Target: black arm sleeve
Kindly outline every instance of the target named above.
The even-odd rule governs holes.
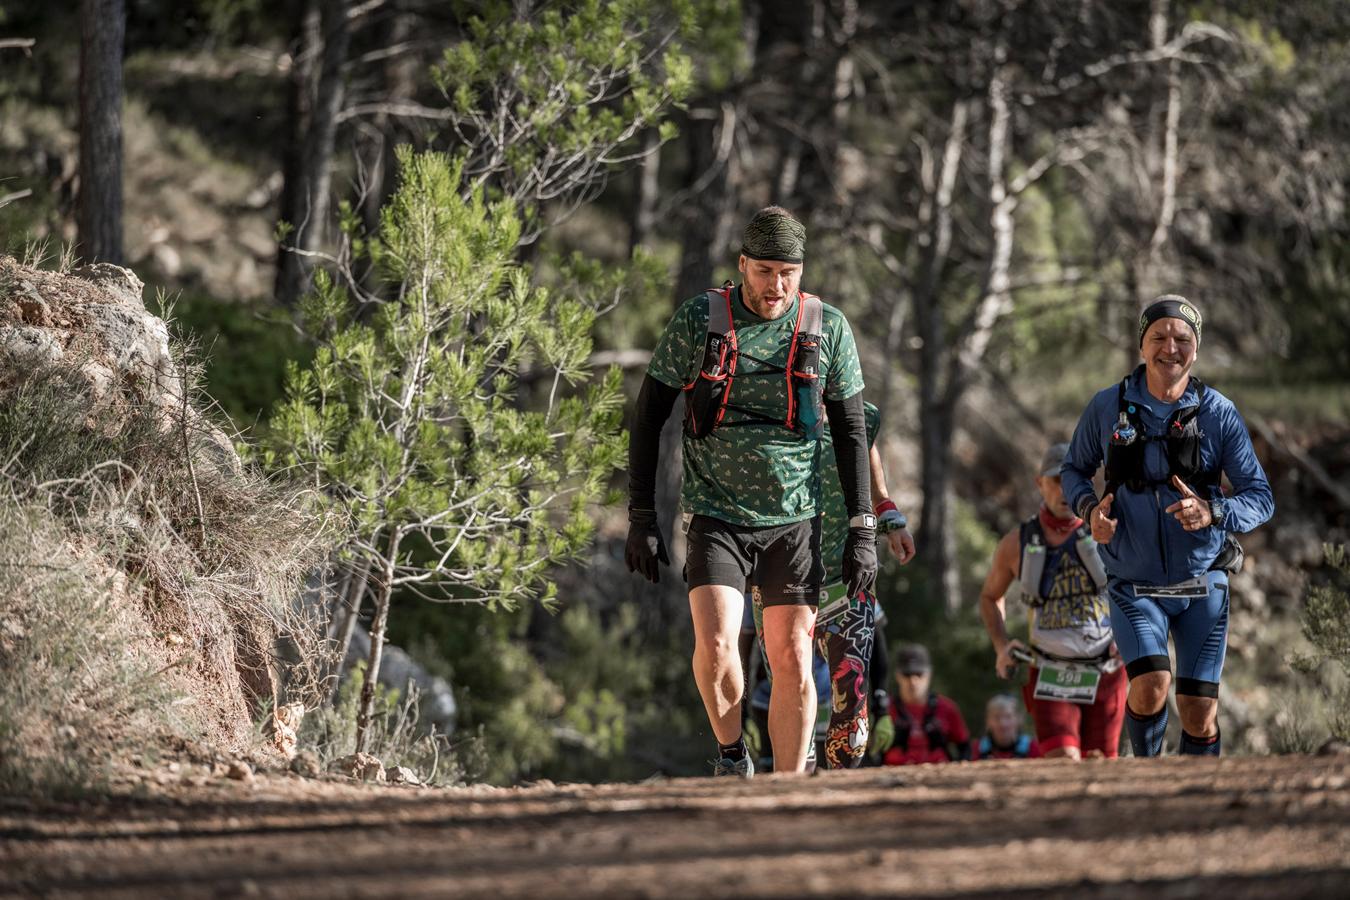
[[[655,510],[655,493],[661,431],[680,393],[680,389],[667,385],[646,374],[639,394],[630,430],[629,459],[629,507],[635,509]]]
[[[839,401],[826,400],[825,405],[835,452],[839,476],[849,517],[872,512],[869,457],[863,399],[860,391],[847,400]]]

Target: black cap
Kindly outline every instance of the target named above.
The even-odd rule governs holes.
[[[1068,454],[1070,447],[1069,443],[1058,443],[1049,447],[1042,456],[1039,474],[1043,477],[1052,477],[1060,475],[1062,466]]]
[[[896,654],[896,670],[902,674],[918,674],[930,672],[932,667],[929,654],[924,645],[909,643],[898,646]]]

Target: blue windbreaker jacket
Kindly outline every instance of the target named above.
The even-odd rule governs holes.
[[[1254,451],[1247,428],[1232,401],[1207,385],[1197,420],[1202,434],[1202,471],[1223,470],[1234,492],[1227,499],[1214,487],[1207,499],[1223,508],[1223,525],[1188,533],[1165,509],[1181,497],[1171,485],[1164,441],[1149,441],[1145,454],[1146,476],[1170,482],[1140,493],[1121,487],[1114,498],[1110,515],[1119,522],[1111,543],[1099,547],[1108,575],[1136,584],[1154,586],[1175,584],[1207,573],[1223,545],[1225,530],[1244,534],[1269,520],[1275,509],[1271,489]],[[1061,474],[1064,493],[1071,509],[1079,510],[1085,496],[1096,497],[1092,479],[1103,462],[1118,415],[1118,384],[1096,393],[1077,425]],[[1163,435],[1169,406],[1148,394],[1142,366],[1128,379],[1126,399],[1140,407],[1140,422],[1148,436]],[[1183,404],[1195,404],[1198,390],[1192,380],[1181,400]],[[1203,496],[1207,492],[1191,484]]]

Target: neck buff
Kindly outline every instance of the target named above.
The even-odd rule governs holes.
[[[1039,512],[1039,520],[1043,529],[1064,532],[1074,530],[1082,525],[1082,519],[1075,516],[1067,518],[1057,518],[1043,505]]]

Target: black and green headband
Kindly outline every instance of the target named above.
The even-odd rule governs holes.
[[[1187,323],[1195,333],[1197,346],[1201,341],[1202,316],[1199,310],[1186,299],[1178,295],[1165,295],[1158,298],[1145,309],[1140,316],[1138,338],[1140,348],[1142,346],[1145,333],[1152,324],[1162,318],[1178,318]]]

